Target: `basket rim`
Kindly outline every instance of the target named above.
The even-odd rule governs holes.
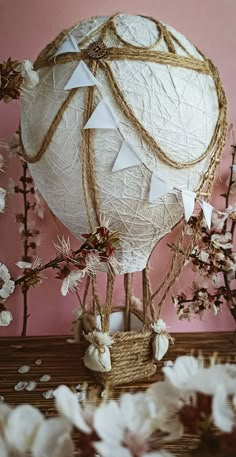
[[[144,325],[143,320],[143,313],[139,310],[133,305],[131,305],[130,308],[130,312],[133,314],[141,321],[143,325],[143,329],[139,330],[126,330],[111,332],[109,330],[109,334],[113,337],[112,338],[121,336],[122,335],[124,340],[125,339],[133,339],[136,335],[136,337],[141,339],[141,338],[149,336],[152,336],[154,333],[152,329],[148,328],[149,323]],[[110,315],[120,311],[125,312],[125,306],[121,305],[117,306],[113,306]],[[96,316],[100,315],[99,311]],[[127,338],[124,337],[126,336]]]

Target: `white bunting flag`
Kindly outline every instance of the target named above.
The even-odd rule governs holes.
[[[54,55],[55,56],[69,52],[80,52],[80,50],[75,39],[73,35],[69,35],[67,39],[66,38],[57,50]]]
[[[184,190],[183,188],[182,193],[182,200],[183,200],[185,219],[187,223],[194,211],[196,195],[197,194],[189,190]]]
[[[211,205],[203,200],[200,203],[201,206],[203,211],[204,217],[208,228],[210,231],[211,225],[211,221],[213,209],[212,205]]]
[[[153,172],[152,176],[151,181],[149,196],[149,203],[153,203],[165,195],[173,189],[173,186],[168,183],[162,179],[160,178]]]
[[[79,87],[86,87],[98,85],[98,81],[97,80],[84,62],[81,60],[79,64],[76,68],[63,90],[67,90]]]
[[[112,172],[118,171],[124,169],[142,164],[143,162],[137,155],[131,147],[126,141],[123,141],[123,142],[119,151],[112,169]]]
[[[104,100],[102,100],[97,106],[89,119],[84,127],[84,129],[117,129],[117,122],[114,115],[111,110],[109,106],[106,104]]]

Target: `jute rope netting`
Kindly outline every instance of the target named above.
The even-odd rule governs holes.
[[[103,58],[92,58],[87,49],[83,49],[79,52],[67,53],[54,56],[56,51],[73,28],[65,30],[40,53],[34,65],[35,70],[74,61],[84,60],[95,76],[98,69],[103,71],[115,101],[131,124],[156,157],[171,167],[178,169],[189,168],[210,156],[210,163],[208,169],[203,176],[197,190],[197,196],[203,196],[207,202],[210,198],[216,169],[225,143],[227,124],[226,110],[227,106],[225,95],[217,69],[209,59],[197,50],[201,54],[203,61],[192,57],[179,40],[160,22],[152,18],[147,18],[154,22],[158,31],[158,38],[150,47],[140,47],[127,42],[117,33],[116,22],[118,15],[114,15],[83,39],[80,43],[80,47],[84,46],[94,38],[102,42],[109,31],[122,43],[123,47],[116,47],[106,48]],[[218,98],[219,108],[219,114],[211,140],[206,150],[197,158],[188,162],[179,162],[170,157],[158,144],[137,118],[132,108],[127,101],[112,69],[110,63],[115,60],[143,61],[189,69],[211,76],[214,82]],[[186,259],[196,243],[197,230],[186,246],[183,228],[177,244],[177,249],[174,253],[168,274],[155,292],[151,292],[147,266],[143,273],[143,304],[144,314],[143,319],[144,325],[150,318],[150,313],[153,320],[159,315],[167,295],[181,271]],[[92,231],[94,222],[101,226],[99,194],[96,183],[96,164],[94,146],[94,129],[83,129],[81,157],[82,165],[82,178],[84,197],[88,221]],[[35,163],[41,159],[47,150],[67,108],[76,94],[78,89],[72,89],[56,114],[40,146],[32,158],[24,149],[24,158],[31,163]],[[114,276],[109,272],[107,286],[107,295],[105,303],[105,311],[102,321],[102,325],[104,330],[109,328],[109,316],[112,306],[112,295],[114,283]],[[83,118],[84,126],[94,111],[94,96],[95,86],[87,88]],[[126,329],[129,329],[129,314],[132,286],[129,273],[126,273],[125,281]],[[101,307],[94,280],[91,281],[94,312],[101,311]],[[163,52],[152,49],[162,38],[165,43],[169,52]],[[184,50],[187,56],[181,56],[176,53],[176,45]],[[180,256],[177,251],[185,243],[184,251],[185,255]],[[159,303],[154,307],[154,298],[159,295]],[[90,206],[93,210],[94,220],[91,219]]]

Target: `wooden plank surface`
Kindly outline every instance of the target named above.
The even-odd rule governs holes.
[[[46,400],[42,394],[62,384],[74,387],[85,382],[92,387],[97,387],[98,395],[103,391],[102,387],[98,386],[88,370],[84,367],[82,359],[84,352],[84,345],[68,344],[66,336],[50,337],[16,337],[0,339],[0,396],[4,397],[5,401],[11,405],[23,403],[30,403],[40,408],[47,417],[55,413],[53,399]],[[171,346],[167,356],[158,365],[156,374],[150,379],[124,386],[119,386],[112,389],[110,398],[116,398],[124,391],[139,391],[145,389],[151,383],[162,378],[161,369],[165,360],[175,360],[178,355],[190,354],[191,352],[197,355],[200,351],[206,358],[216,352],[221,360],[236,362],[236,342],[234,333],[218,332],[216,333],[184,333],[175,334],[175,345]],[[193,437],[187,436],[181,442],[181,446],[177,444],[170,445],[168,449],[178,456],[189,456],[191,448],[196,444]],[[37,381],[37,388],[30,392],[26,391],[16,392],[13,387],[20,381]],[[18,370],[21,365],[30,365],[30,372],[21,375]],[[40,382],[39,378],[44,374],[49,374],[52,378],[47,382]],[[34,363],[38,360],[42,360],[41,366]]]

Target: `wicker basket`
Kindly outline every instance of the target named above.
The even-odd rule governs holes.
[[[113,343],[110,349],[112,370],[109,372],[98,372],[92,371],[97,381],[102,384],[110,383],[113,385],[125,384],[150,377],[156,372],[156,365],[153,358],[152,343],[154,335],[152,331],[148,330],[132,330],[128,331],[118,331],[111,334]],[[142,323],[141,314],[135,309],[131,310],[132,315],[139,319],[141,325]],[[118,311],[122,311],[120,307],[113,310],[111,316]]]

